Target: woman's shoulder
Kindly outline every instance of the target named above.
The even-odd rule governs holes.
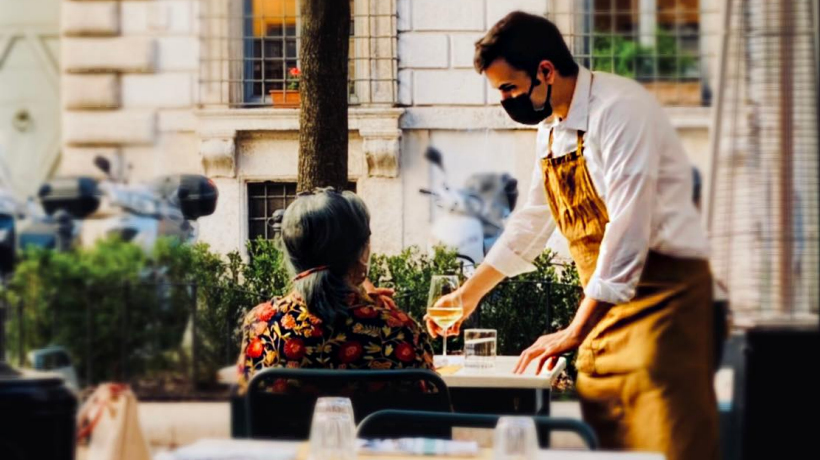
[[[298,294],[294,293],[290,293],[285,296],[277,297],[257,305],[250,310],[245,316],[243,323],[245,325],[260,321],[269,322],[278,315],[283,314],[298,308],[304,307],[304,303]]]
[[[350,311],[354,319],[382,323],[391,328],[403,328],[410,329],[414,331],[420,328],[417,322],[408,314],[398,307],[392,297],[384,295],[372,295],[362,296],[361,301],[350,307]]]

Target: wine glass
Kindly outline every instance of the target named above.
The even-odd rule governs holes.
[[[432,277],[428,299],[427,310],[427,316],[443,330],[443,355],[446,356],[446,346],[447,338],[446,331],[456,323],[463,315],[463,305],[460,295],[452,301],[442,305],[437,305],[438,301],[441,297],[456,291],[459,286],[459,281],[457,276],[453,275],[436,275]]]

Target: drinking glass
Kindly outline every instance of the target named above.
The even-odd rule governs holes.
[[[356,430],[351,401],[347,398],[335,397],[324,397],[317,400],[312,420],[309,443],[310,447],[309,460],[356,460]]]
[[[538,443],[535,423],[531,417],[511,416],[500,417],[494,432],[494,454],[493,458],[496,460],[532,460],[536,458],[538,450]]]
[[[432,277],[428,298],[427,311],[427,316],[433,321],[442,329],[443,343],[443,355],[446,355],[446,344],[447,338],[446,331],[456,323],[463,315],[463,304],[459,296],[451,302],[445,305],[437,305],[437,301],[443,296],[456,291],[459,286],[459,281],[457,276],[451,275],[436,275]]]
[[[465,369],[472,371],[483,372],[494,369],[495,363],[497,344],[497,331],[493,329],[468,329],[464,331],[464,354],[465,358],[464,365]]]

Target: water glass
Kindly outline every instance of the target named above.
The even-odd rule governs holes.
[[[500,417],[494,433],[494,454],[493,458],[496,460],[532,460],[536,458],[538,450],[538,441],[535,423],[531,417],[510,416]]]
[[[464,331],[464,366],[466,371],[481,372],[485,372],[492,371],[495,367],[497,343],[497,331],[493,329],[468,329]]]
[[[348,398],[330,397],[318,398],[314,411],[309,441],[310,449],[309,460],[356,460],[356,431],[352,405]]]

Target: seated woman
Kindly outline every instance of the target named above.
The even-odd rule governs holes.
[[[374,369],[433,368],[433,352],[427,335],[413,319],[397,308],[390,297],[367,294],[362,286],[366,279],[369,266],[370,244],[369,213],[363,201],[352,192],[337,193],[331,189],[323,189],[313,194],[300,197],[286,209],[281,230],[286,262],[294,275],[292,291],[288,295],[257,306],[247,314],[242,324],[242,348],[238,361],[239,383],[242,392],[255,372],[270,367],[349,369]]]

